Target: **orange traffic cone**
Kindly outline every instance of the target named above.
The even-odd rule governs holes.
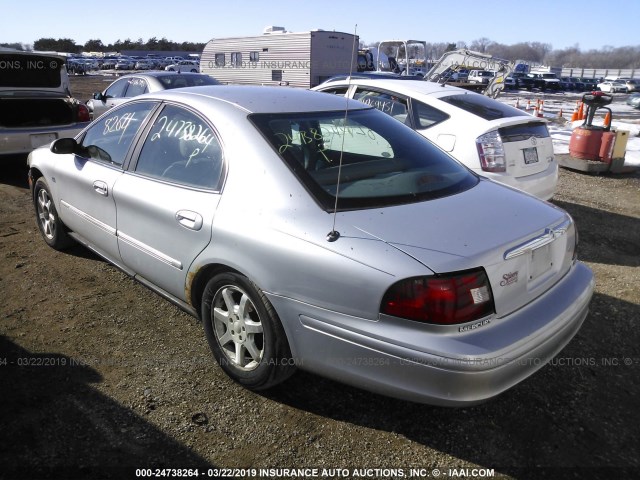
[[[585,116],[584,108],[584,104],[582,101],[580,104],[579,115],[578,121],[579,120],[584,120]]]
[[[537,108],[537,117],[543,117],[544,115],[544,107],[542,102],[541,101],[539,108]]]
[[[535,117],[539,116],[538,115],[538,107],[536,106],[537,107],[533,107],[533,112],[530,114],[533,115]]]
[[[604,118],[603,126],[606,128],[610,127],[611,125],[611,113],[609,112],[607,112]]]
[[[578,120],[579,113],[578,108],[578,104],[575,105],[574,110],[571,117],[571,122],[574,122]]]
[[[519,96],[516,101],[515,108],[519,108],[518,109],[520,108]]]
[[[529,99],[528,98],[526,110],[529,111],[531,110],[531,100]]]

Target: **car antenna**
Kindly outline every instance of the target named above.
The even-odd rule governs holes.
[[[345,94],[345,99],[346,103],[344,120],[343,125],[343,131],[338,170],[338,175],[333,216],[333,223],[332,230],[327,235],[327,242],[335,242],[340,236],[340,233],[335,229],[337,213],[341,174],[344,148],[344,143],[346,135],[346,129],[348,117],[349,105],[349,99],[348,94],[351,84],[351,79],[353,71],[353,59],[356,53],[357,23],[354,29],[354,34],[352,50],[352,61],[350,66],[349,75],[347,82],[347,91]]]

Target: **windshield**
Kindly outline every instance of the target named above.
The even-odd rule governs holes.
[[[39,55],[0,54],[0,87],[41,88],[59,88],[61,85],[61,69],[65,63],[61,58]]]
[[[344,210],[396,205],[432,199],[460,192],[477,185],[477,177],[423,137],[382,112],[371,109],[349,112],[346,123],[344,111],[295,114],[254,114],[249,117],[274,149],[322,207],[329,211],[334,208],[336,193],[338,196],[338,210]]]

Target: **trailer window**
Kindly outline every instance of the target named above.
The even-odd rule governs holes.
[[[283,71],[281,70],[272,70],[272,81],[276,81],[280,82],[282,81],[282,77]]]
[[[242,56],[241,52],[232,52],[231,55],[231,64],[234,66],[238,67],[242,66]]]
[[[259,52],[257,51],[251,51],[249,55],[249,61],[252,62],[258,62],[259,60]]]
[[[215,63],[216,67],[224,67],[225,65],[225,54],[223,53],[219,53],[215,54]]]

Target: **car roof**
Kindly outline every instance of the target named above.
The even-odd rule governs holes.
[[[394,79],[378,79],[374,80],[354,78],[350,81],[344,80],[323,83],[321,86],[326,87],[333,85],[345,85],[349,83],[358,85],[382,88],[386,88],[402,94],[410,95],[414,93],[419,93],[425,95],[435,95],[439,96],[444,93],[452,95],[457,94],[467,94],[474,93],[451,85],[422,80],[405,81]]]
[[[335,96],[324,93],[290,87],[274,86],[214,85],[216,86],[207,86],[189,87],[146,94],[145,97],[166,100],[184,101],[192,104],[200,102],[221,101],[233,105],[250,113],[295,113],[344,110],[348,106],[349,110],[365,110],[373,108],[356,101],[347,99],[342,96]]]

